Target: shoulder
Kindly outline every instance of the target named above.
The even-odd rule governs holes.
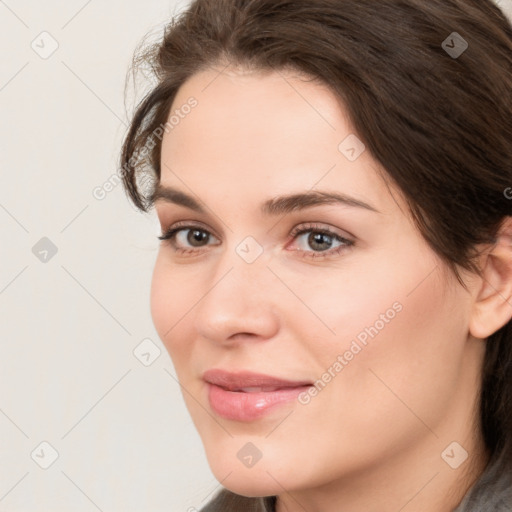
[[[512,465],[502,457],[491,463],[490,463],[473,487],[469,490],[461,503],[453,512],[512,512]]]
[[[266,499],[262,498],[251,498],[238,495],[231,492],[225,489],[223,489],[209,502],[199,512],[237,512],[242,509],[245,512],[266,512],[273,509],[267,509],[265,505]]]

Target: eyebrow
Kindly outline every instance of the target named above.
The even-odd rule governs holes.
[[[261,206],[260,210],[263,215],[279,215],[316,206],[323,205],[341,204],[347,206],[361,208],[381,214],[376,208],[365,202],[342,193],[329,192],[325,191],[308,191],[310,192],[286,195],[272,198],[265,201]],[[199,213],[205,214],[206,212],[196,199],[177,189],[158,183],[149,198],[150,204],[161,202],[174,204],[183,206]]]

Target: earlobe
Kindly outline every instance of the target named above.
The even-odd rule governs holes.
[[[480,287],[477,291],[469,324],[470,334],[477,338],[484,339],[496,332],[512,318],[512,217],[506,217],[500,228],[496,243],[482,255],[482,275]]]

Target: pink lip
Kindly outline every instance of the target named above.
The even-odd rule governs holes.
[[[294,399],[312,384],[307,381],[291,381],[267,375],[250,372],[231,373],[218,369],[210,369],[203,374],[203,379],[207,384],[209,404],[216,413],[225,418],[237,421],[252,421],[261,417],[277,406],[281,405]],[[242,388],[252,388],[254,387],[264,388],[259,391],[242,391]]]

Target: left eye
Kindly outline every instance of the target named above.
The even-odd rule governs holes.
[[[328,227],[321,228],[315,225],[298,227],[292,231],[291,236],[298,239],[302,237],[313,251],[305,249],[296,249],[307,257],[323,257],[326,255],[336,254],[355,243],[333,232]],[[180,226],[172,228],[157,238],[160,240],[168,242],[177,253],[193,253],[205,246],[211,237],[216,238],[208,231],[198,226]],[[331,248],[334,240],[340,244],[335,248]],[[302,236],[308,234],[307,238]]]
[[[294,234],[294,238],[302,239],[310,248],[316,248],[315,252],[323,252],[330,251],[334,240],[343,245],[350,245],[350,241],[328,230],[312,229],[303,229]],[[308,249],[299,249],[303,251]]]

